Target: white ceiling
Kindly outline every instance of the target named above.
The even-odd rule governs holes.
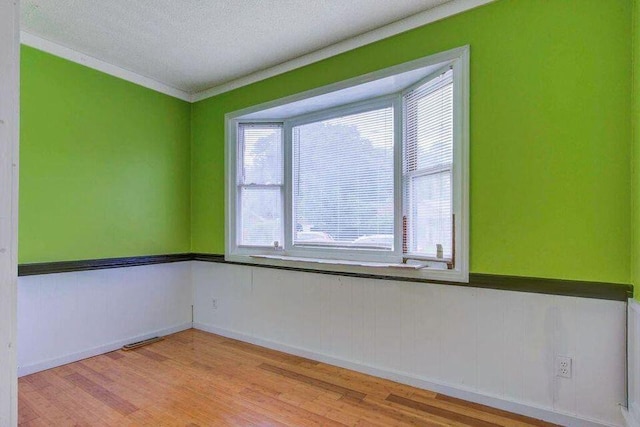
[[[223,84],[271,67],[448,2],[447,0],[91,0],[22,0],[22,30],[31,34],[189,93],[194,93]]]

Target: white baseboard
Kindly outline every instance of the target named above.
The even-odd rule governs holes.
[[[18,366],[18,376],[20,377],[67,364],[116,350],[126,344],[143,340],[157,336],[162,336],[172,334],[192,328],[192,323],[189,322],[171,327],[120,340],[107,344],[101,346],[70,354],[60,357],[24,366]]]
[[[424,378],[409,375],[405,373],[375,367],[338,358],[292,346],[258,338],[238,332],[202,323],[194,322],[193,328],[287,353],[375,376],[454,397],[553,423],[571,427],[599,427],[612,425],[593,420],[586,419],[536,406],[499,397],[479,393],[471,390],[445,384]]]
[[[622,413],[627,427],[640,427],[640,304],[635,299],[629,299],[627,312],[628,316],[627,329],[627,372],[628,408],[623,408]]]

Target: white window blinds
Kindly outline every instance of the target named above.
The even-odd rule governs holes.
[[[449,261],[453,258],[452,174],[453,158],[453,72],[449,70],[408,93],[404,97],[403,193],[403,252],[410,256],[442,259]]]
[[[282,124],[238,124],[238,161],[237,194],[240,211],[238,229],[238,244],[242,246],[264,246],[273,247],[276,241],[280,247],[283,241],[283,168],[282,164],[283,134]]]
[[[387,107],[297,126],[293,126],[293,245],[347,248],[393,250],[394,214],[394,152],[393,107]]]

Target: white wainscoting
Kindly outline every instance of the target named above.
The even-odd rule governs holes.
[[[625,401],[625,354],[626,302],[405,282],[354,278],[196,261],[192,263],[194,302],[194,327],[372,374],[565,425],[625,425],[619,406]],[[557,354],[573,358],[573,377],[569,379],[555,377],[554,362]]]
[[[629,300],[628,307],[628,403],[628,407],[622,410],[629,427],[640,427],[640,304],[633,300]]]
[[[175,263],[20,277],[18,281],[18,374],[21,376],[117,349],[125,344],[158,335],[164,335],[192,327],[192,309],[191,262]]]

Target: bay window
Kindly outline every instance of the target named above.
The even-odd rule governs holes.
[[[312,269],[466,282],[468,274],[468,48],[464,47],[270,103],[229,114],[226,118],[227,231],[226,258],[233,261]]]

